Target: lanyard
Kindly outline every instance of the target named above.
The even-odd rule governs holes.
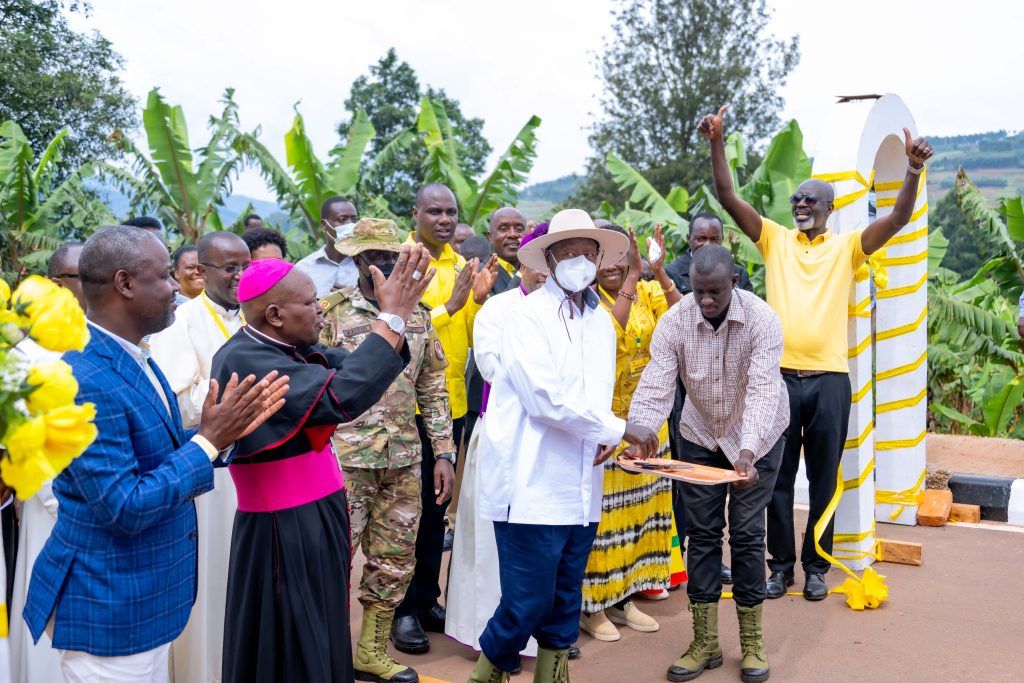
[[[212,306],[205,294],[205,290],[203,290],[200,295],[202,297],[204,305],[226,339],[229,339],[231,335],[229,334],[227,329],[217,313]],[[244,314],[240,313],[242,324],[246,325]]]

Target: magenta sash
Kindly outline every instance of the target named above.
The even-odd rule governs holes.
[[[245,512],[270,512],[300,506],[323,498],[343,488],[344,478],[330,442],[321,450],[286,459],[262,463],[247,463],[234,462],[228,466],[237,491],[238,510]]]

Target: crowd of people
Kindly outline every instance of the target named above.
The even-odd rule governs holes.
[[[284,236],[248,215],[243,235],[215,231],[169,254],[159,221],[145,216],[96,230],[85,243],[66,243],[49,258],[48,277],[75,293],[87,314],[91,337],[84,351],[64,354],[79,384],[79,400],[96,403],[98,440],[37,495],[20,506],[18,544],[8,544],[12,678],[19,681],[331,682],[420,680],[409,656],[429,651],[432,633],[444,633],[480,652],[470,683],[501,683],[533,656],[535,682],[566,683],[581,631],[601,641],[617,641],[622,627],[646,633],[660,629],[642,601],[664,599],[685,583],[693,625],[691,642],[667,670],[668,681],[686,681],[723,664],[717,618],[723,583],[732,583],[740,631],[742,681],[765,681],[770,675],[762,618],[764,599],[781,597],[795,581],[794,478],[802,456],[810,482],[810,510],[800,559],[807,601],[826,598],[828,563],[816,553],[811,532],[834,493],[850,410],[846,331],[848,295],[856,271],[909,221],[930,144],[905,132],[908,169],[892,211],[863,229],[836,235],[826,225],[834,206],[831,184],[808,179],[791,198],[794,231],[761,216],[735,193],[724,149],[723,108],[698,126],[709,143],[715,191],[729,218],[758,246],[766,265],[766,300],[753,293],[747,273],[724,246],[724,217],[706,213],[691,217],[687,251],[667,265],[660,228],[645,253],[632,231],[569,208],[536,227],[514,206],[494,211],[486,238],[461,223],[455,196],[445,184],[427,184],[415,194],[411,232],[404,242],[394,221],[360,215],[352,200],[333,196],[320,209],[323,246],[292,264]],[[615,460],[620,456],[666,458],[736,471],[739,482],[701,486],[623,470]],[[350,625],[351,558],[358,548],[366,558],[355,593],[362,607],[362,623]],[[445,549],[451,549],[448,580],[441,579]],[[25,346],[28,363],[46,353]],[[831,525],[819,542],[831,551]]]

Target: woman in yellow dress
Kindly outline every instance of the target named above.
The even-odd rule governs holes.
[[[639,592],[668,588],[672,575],[673,525],[671,481],[651,475],[627,473],[612,462],[606,468],[603,488],[602,517],[584,577],[581,629],[602,641],[616,641],[620,636],[615,623],[641,631],[655,631],[660,627],[655,620],[638,609],[631,598]],[[623,262],[598,270],[597,290],[601,304],[611,313],[617,333],[616,381],[612,409],[618,417],[628,417],[631,399],[650,357],[650,343],[659,317],[682,297],[664,269],[664,242],[659,225],[654,232],[662,254],[650,264],[656,278],[653,282],[641,280],[642,260],[635,236],[630,229],[631,246]],[[667,422],[659,432],[663,452],[670,448]],[[625,232],[621,227],[607,224],[600,227]],[[677,542],[674,550],[678,564],[682,564]]]

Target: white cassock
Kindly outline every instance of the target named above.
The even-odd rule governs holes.
[[[9,683],[13,680],[22,680],[20,679],[14,679],[11,674],[11,662],[9,646],[9,640],[7,636],[6,626],[6,622],[0,622],[0,683]],[[6,588],[6,562],[3,561],[2,553],[0,553],[0,586],[4,587],[4,594],[0,596],[0,617],[6,618],[7,606],[5,602]],[[0,549],[3,549],[3,544],[2,527],[0,527]],[[57,677],[56,681],[62,680]],[[7,504],[11,504],[10,500]]]
[[[462,484],[456,522],[448,585],[452,587],[447,596],[445,634],[479,651],[479,638],[498,605],[500,598],[498,557],[492,522],[478,516],[480,462],[487,462],[487,455],[480,446],[486,414],[481,414],[466,450]],[[488,299],[478,313],[474,323],[473,342],[474,357],[483,379],[490,384],[501,370],[500,353],[505,326],[511,307],[524,297],[522,289],[517,287]],[[536,656],[537,644],[532,637],[521,655]]]
[[[44,681],[58,683],[64,680],[58,651],[53,649],[49,636],[44,631],[38,643],[34,643],[22,615],[33,565],[54,527],[57,515],[57,500],[52,491],[51,482],[46,482],[36,494],[21,505],[18,553],[15,568],[10,619],[10,644],[11,681]],[[61,354],[43,348],[27,337],[16,348],[29,364],[60,359]]]
[[[237,505],[235,487],[226,467],[217,467],[214,471],[215,489],[195,498],[198,528],[198,584],[196,601],[184,632],[172,643],[171,654],[173,680],[177,683],[214,683],[220,681],[222,665],[223,634],[228,568],[232,527]],[[229,311],[210,300],[204,293],[176,308],[175,323],[150,339],[152,357],[165,375],[172,390],[177,396],[184,428],[189,429],[199,424],[203,403],[207,395],[213,354],[244,324],[239,310]]]

